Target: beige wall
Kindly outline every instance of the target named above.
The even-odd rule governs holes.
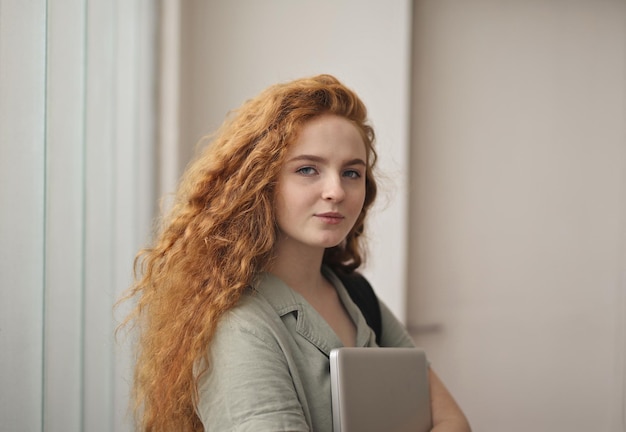
[[[417,0],[415,8],[410,217],[409,318],[417,341],[424,347],[468,413],[476,431],[624,431],[626,261],[626,3],[620,0],[580,1]]]

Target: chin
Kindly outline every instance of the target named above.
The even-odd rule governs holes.
[[[332,248],[340,245],[344,242],[345,238],[344,236],[343,238],[339,239],[340,240],[334,239],[323,242],[323,247],[326,249]]]

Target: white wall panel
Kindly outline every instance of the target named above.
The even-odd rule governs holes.
[[[43,321],[45,222],[45,125],[46,1],[19,2],[2,0],[0,5],[0,248],[0,420],[3,430],[18,431],[32,431],[41,429],[42,419]]]
[[[151,173],[155,163],[153,147],[154,109],[154,49],[145,49],[155,45],[151,29],[155,15],[149,0],[130,2],[126,0],[117,0],[116,5],[115,72],[114,114],[115,134],[111,144],[114,159],[112,169],[114,208],[112,221],[115,228],[112,283],[112,300],[119,299],[132,281],[134,256],[140,248],[146,246],[155,206],[155,183]],[[132,379],[131,342],[122,335],[114,346],[115,357],[113,379],[112,408],[115,413],[112,431],[129,430],[129,408],[128,399],[129,385]],[[129,304],[123,304],[115,313],[121,319],[129,310]]]
[[[65,2],[24,2],[0,0],[0,347],[0,431],[132,431],[127,405],[132,366],[128,341],[114,342],[114,329],[118,324],[112,305],[132,281],[132,264],[135,251],[147,241],[154,207],[154,104],[155,3],[147,0],[109,2],[104,0],[73,0]],[[124,316],[129,305],[116,312]]]
[[[115,100],[116,92],[116,36],[118,29],[115,2],[107,1],[88,2],[87,11],[86,105],[85,142],[85,211],[86,217],[85,224],[84,353],[84,430],[112,431],[113,417],[113,338],[114,325],[111,320],[115,291],[114,281],[115,235],[114,219],[115,211],[115,169],[114,165],[116,146]]]
[[[85,5],[83,0],[73,0],[62,2],[52,2],[48,7],[47,55],[46,136],[46,190],[46,267],[44,369],[44,423],[46,431],[64,431],[81,429],[82,392],[83,280],[84,254],[84,143]]]

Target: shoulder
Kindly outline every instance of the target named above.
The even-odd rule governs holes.
[[[221,317],[208,350],[208,369],[198,377],[198,414],[205,426],[209,425],[216,430],[289,430],[298,431],[309,430],[306,421],[293,380],[293,375],[286,341],[289,336],[274,305],[261,293],[252,289],[243,295],[237,305]],[[259,399],[261,392],[265,398]]]
[[[219,320],[213,340],[213,342],[219,344],[222,338],[224,338],[232,343],[234,338],[257,338],[267,343],[276,338],[273,335],[278,328],[276,324],[280,322],[280,319],[274,308],[256,291],[251,290],[243,295],[236,306],[225,313]]]
[[[255,337],[267,342],[280,343],[285,337],[289,337],[289,332],[284,321],[287,315],[300,311],[303,307],[301,299],[294,295],[293,291],[278,278],[270,274],[262,274],[253,286],[244,293],[235,307],[226,312],[221,318],[217,326],[215,338],[226,337],[232,340],[236,333],[242,337]]]

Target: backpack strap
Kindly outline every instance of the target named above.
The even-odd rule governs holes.
[[[339,271],[335,272],[345,287],[351,298],[361,311],[369,327],[374,331],[376,338],[376,342],[380,347],[382,330],[382,324],[380,307],[378,299],[373,289],[365,277],[357,272],[346,274]]]

